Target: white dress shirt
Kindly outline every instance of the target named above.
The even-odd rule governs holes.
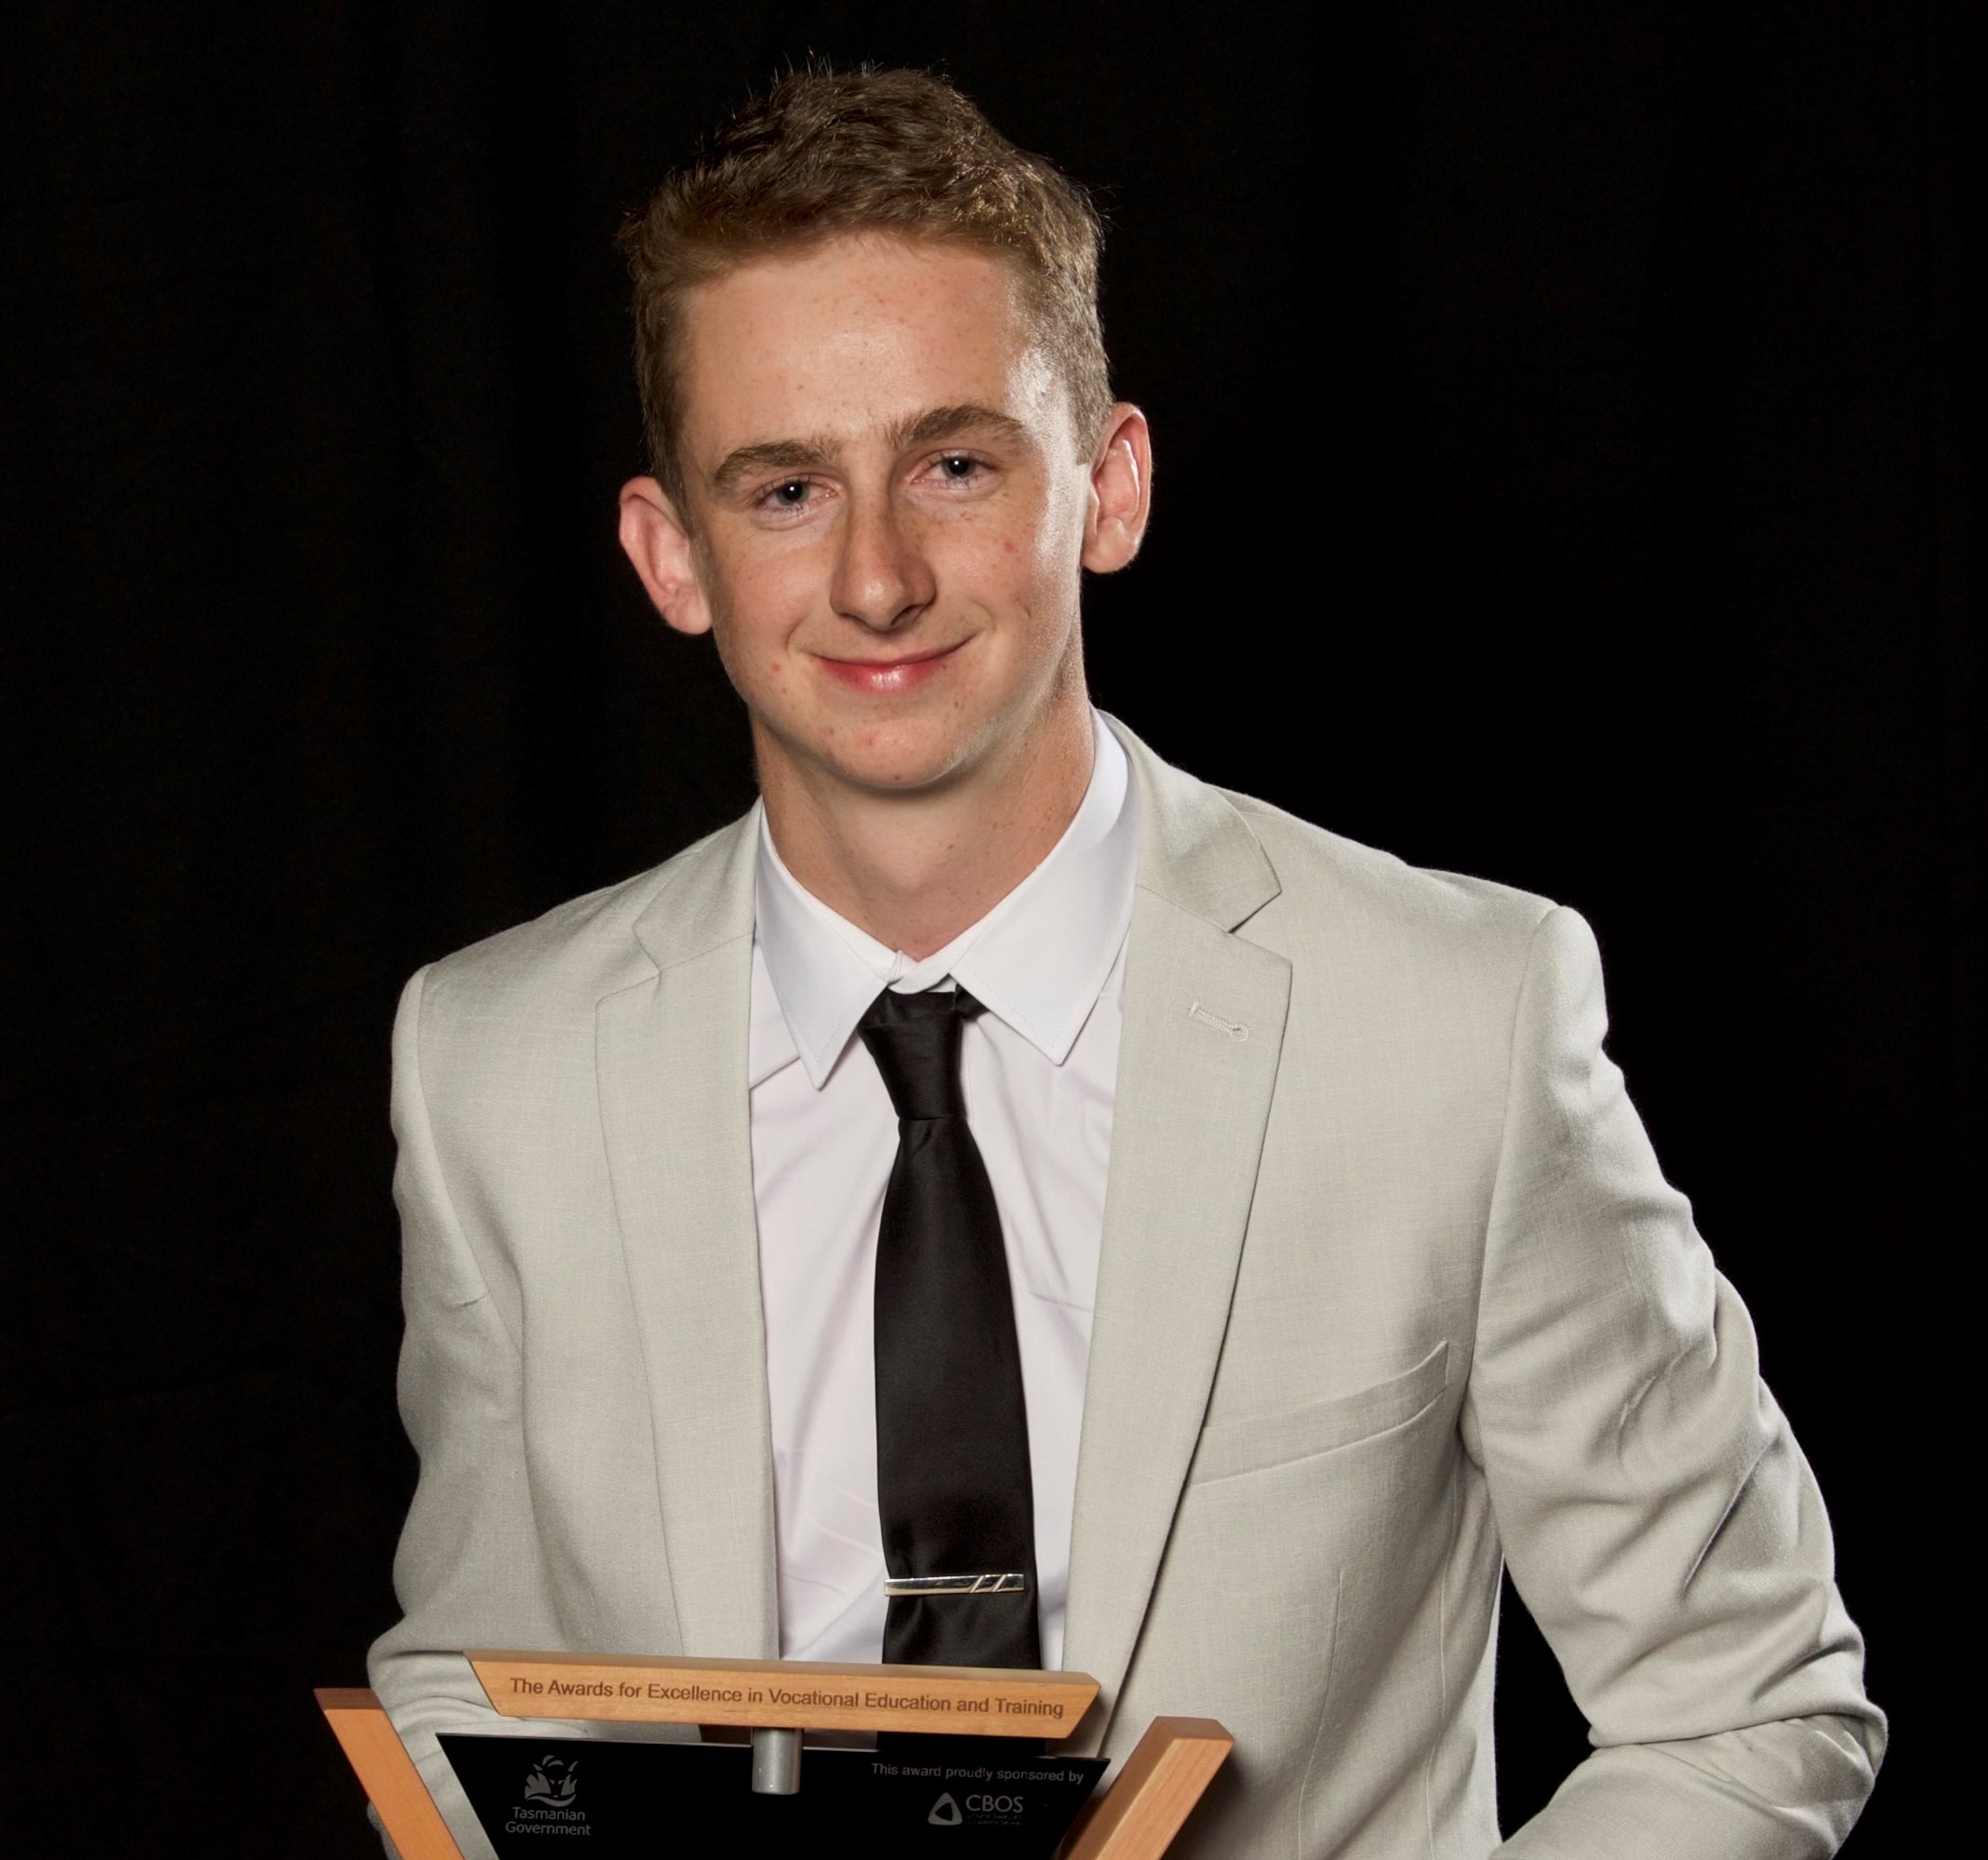
[[[1123,748],[1095,718],[1096,755],[1089,786],[1068,829],[1038,866],[981,920],[923,962],[887,948],[806,891],[782,864],[761,813],[750,1059],[750,1119],[775,1469],[781,1655],[790,1659],[865,1662],[880,1659],[887,1610],[877,1496],[872,1291],[882,1203],[898,1144],[897,1117],[856,1024],[882,987],[918,992],[952,979],[986,1007],[963,1031],[963,1096],[1001,1215],[1028,1412],[1043,1660],[1053,1669],[1061,1656],[1076,1465],[1114,1112],[1124,959],[1137,864],[1136,801]]]

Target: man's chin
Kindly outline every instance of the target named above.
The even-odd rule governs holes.
[[[837,730],[804,746],[800,759],[813,765],[815,775],[847,790],[882,796],[934,793],[962,779],[975,763],[974,739],[954,716],[940,722]]]
[[[964,778],[970,760],[950,746],[895,754],[834,758],[829,765],[831,773],[846,787],[882,796],[924,795],[941,791]]]

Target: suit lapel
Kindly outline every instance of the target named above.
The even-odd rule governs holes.
[[[1064,1663],[1101,1680],[1102,1710],[1086,1742],[1101,1744],[1139,1636],[1206,1410],[1222,1342],[1276,1076],[1291,977],[1285,959],[1229,932],[1277,890],[1268,863],[1239,814],[1214,791],[1181,776],[1128,739],[1143,810],[1141,875],[1130,933],[1114,1133],[1076,1488]]]
[[[636,926],[657,971],[596,1004],[597,1070],[607,1157],[647,1376],[664,1534],[683,1653],[711,1656],[773,1657],[778,1648],[770,1433],[751,1162],[747,1070],[755,814],[693,850]]]

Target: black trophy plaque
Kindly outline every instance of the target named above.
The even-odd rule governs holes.
[[[795,1795],[759,1795],[751,1788],[751,1750],[740,1745],[633,1742],[445,1733],[438,1739],[497,1853],[504,1859],[552,1853],[664,1860],[714,1840],[747,1840],[744,1853],[772,1852],[776,1840],[821,1841],[821,1852],[1002,1856],[1002,1860],[1048,1860],[1108,1766],[1104,1760],[1038,1755],[1021,1741],[1014,1755],[986,1756],[986,1743],[968,1739],[949,1761],[942,1738],[919,1739],[920,1755],[909,1759],[848,1748],[807,1748]]]

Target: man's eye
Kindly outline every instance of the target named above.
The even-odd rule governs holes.
[[[964,455],[947,455],[939,462],[941,474],[954,482],[963,482],[980,472],[982,468],[980,461]]]
[[[773,488],[770,495],[772,502],[783,507],[795,508],[805,502],[811,488],[809,481],[797,479],[783,482]]]

